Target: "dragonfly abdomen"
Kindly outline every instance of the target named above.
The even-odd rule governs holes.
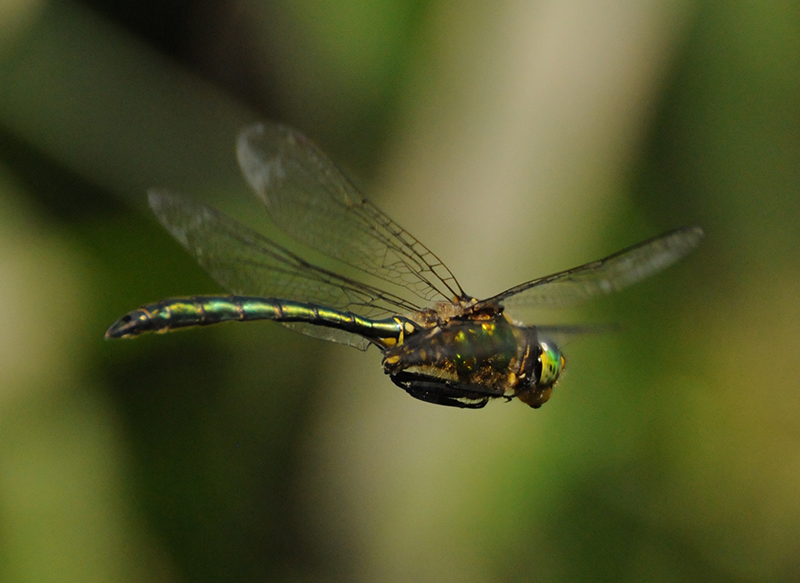
[[[124,338],[137,336],[149,332],[163,333],[182,328],[207,325],[230,321],[270,320],[281,322],[300,322],[338,329],[360,335],[371,340],[395,338],[401,334],[402,323],[396,318],[372,320],[347,311],[341,311],[313,304],[278,299],[238,296],[193,296],[191,297],[167,299],[143,306],[123,316],[108,328],[105,338]]]

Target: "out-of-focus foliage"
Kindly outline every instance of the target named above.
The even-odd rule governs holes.
[[[484,2],[344,1],[137,2],[18,0],[0,5],[0,483],[0,580],[7,581],[589,581],[796,581],[800,576],[800,335],[800,4],[793,2]],[[369,195],[445,260],[468,292],[485,297],[521,281],[597,258],[679,224],[701,224],[708,237],[697,253],[649,282],[579,312],[530,314],[530,322],[617,321],[624,331],[567,345],[568,371],[549,404],[536,412],[516,403],[458,412],[414,401],[395,388],[381,372],[377,350],[363,354],[293,334],[274,324],[231,325],[122,342],[103,341],[104,327],[137,305],[169,296],[220,292],[146,211],[144,189],[160,185],[211,203],[279,239],[238,175],[233,148],[236,133],[246,122],[263,117],[296,125],[369,188]]]

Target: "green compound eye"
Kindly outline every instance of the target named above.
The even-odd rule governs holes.
[[[539,381],[539,387],[545,387],[553,385],[558,379],[565,366],[565,359],[556,345],[549,342],[539,342],[542,349],[540,357],[541,366],[541,373]]]

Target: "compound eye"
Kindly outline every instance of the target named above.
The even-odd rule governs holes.
[[[546,387],[554,385],[558,379],[561,372],[565,366],[565,359],[558,348],[553,344],[549,342],[541,342],[540,345],[542,350],[539,358],[541,365],[541,374],[538,382],[539,387]]]

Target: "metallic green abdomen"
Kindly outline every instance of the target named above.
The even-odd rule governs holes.
[[[312,304],[267,298],[236,296],[195,296],[186,298],[169,299],[146,305],[125,315],[110,326],[106,333],[106,338],[127,338],[150,332],[164,333],[181,328],[206,325],[227,321],[269,320],[287,323],[297,322],[335,329],[357,335],[380,344],[396,339],[400,335],[401,323],[396,317],[379,320],[366,319],[350,312],[336,310]]]

